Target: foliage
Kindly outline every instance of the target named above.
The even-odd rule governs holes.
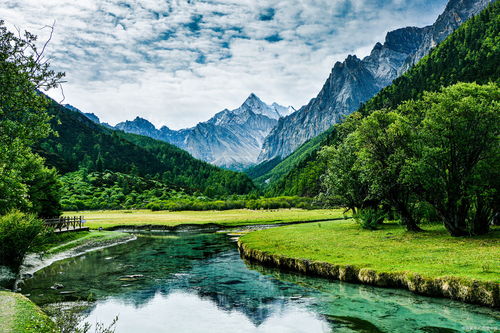
[[[12,211],[12,212],[0,217],[0,265],[8,266],[14,270],[17,271],[23,260],[25,255],[31,247],[35,238],[43,231],[44,227],[42,221],[38,219],[32,214],[25,214],[18,211]]]
[[[137,176],[108,171],[102,172],[88,172],[85,168],[76,172],[66,174],[61,178],[64,194],[61,201],[64,210],[125,209],[143,209],[179,211],[186,210],[204,211],[209,210],[223,210],[247,208],[252,209],[271,209],[296,207],[309,209],[313,207],[312,199],[295,197],[260,198],[256,195],[243,195],[221,196],[217,199],[205,196],[199,193],[189,194],[171,188],[160,182]]]
[[[68,173],[60,178],[63,185],[63,194],[61,201],[64,210],[105,209],[134,209],[145,208],[148,203],[159,200],[164,200],[173,197],[182,197],[187,195],[172,189],[160,182],[137,176],[108,171],[102,172],[88,172],[85,168],[76,172]]]
[[[360,170],[354,167],[357,160],[357,148],[354,142],[354,137],[350,136],[338,146],[327,146],[321,151],[322,157],[327,163],[326,173],[321,177],[322,185],[324,191],[319,195],[320,201],[324,202],[330,205],[338,205],[346,207],[356,214],[358,208],[363,208],[370,204],[368,201],[369,195],[369,189],[366,183],[362,181]]]
[[[413,156],[408,166],[405,182],[419,186],[421,199],[426,201],[433,206],[451,234],[455,236],[484,233],[488,231],[490,222],[498,208],[500,185],[500,152],[499,148],[500,122],[500,88],[494,84],[480,86],[473,84],[459,84],[443,89],[442,93],[426,93],[421,101],[405,103],[399,110],[416,118],[424,117],[417,129],[413,146]]]
[[[240,209],[250,209],[254,210],[267,209],[294,208],[311,209],[316,208],[310,198],[296,197],[276,197],[274,198],[269,198],[251,199],[241,198],[238,200],[219,200],[215,201],[207,199],[203,200],[199,198],[191,198],[159,201],[153,202],[147,205],[146,208],[156,211],[160,210],[179,211],[184,211],[188,210],[193,211],[223,210]]]
[[[376,110],[387,108],[394,108],[402,102],[408,100],[415,100],[421,97],[424,91],[437,91],[442,87],[461,82],[470,82],[485,83],[499,80],[500,60],[500,48],[499,19],[500,3],[494,2],[479,14],[467,21],[419,62],[389,86],[385,88],[360,108],[359,112],[353,113],[347,120],[367,115]],[[265,179],[269,179],[269,183],[265,186],[272,189],[273,195],[285,194],[290,195],[318,195],[321,190],[317,180],[325,172],[327,165],[318,153],[323,147],[336,144],[344,138],[337,133],[339,125],[335,125],[333,130],[329,130],[330,134],[320,136],[306,143],[266,174]],[[295,185],[300,183],[302,179],[313,179],[309,186],[301,187]],[[272,178],[268,176],[274,173],[274,169],[280,170],[286,171]],[[307,146],[308,154],[304,155],[300,152]],[[256,184],[262,184],[256,180]]]
[[[495,84],[483,85],[461,83],[443,89],[437,93],[425,93],[421,100],[405,102],[394,110],[379,110],[360,120],[356,129],[336,148],[329,148],[332,169],[328,170],[324,182],[328,195],[340,197],[344,202],[361,209],[368,200],[387,204],[400,215],[401,221],[409,230],[418,230],[417,206],[433,207],[449,232],[454,236],[486,233],[498,205],[500,158],[499,146],[500,124],[500,88]],[[363,193],[357,202],[353,202],[351,193],[359,194],[359,188],[368,187],[368,193]]]
[[[45,140],[37,147],[37,151],[46,158],[47,163],[55,167],[62,173],[74,172],[80,169],[86,169],[90,172],[101,172],[108,171],[139,176],[146,179],[160,182],[172,188],[190,193],[200,192],[209,195],[246,194],[256,189],[250,179],[244,174],[218,168],[207,163],[197,160],[184,151],[172,145],[146,137],[112,130],[94,123],[78,112],[69,110],[54,102],[49,106],[49,111],[54,117],[51,122],[54,129],[58,132],[58,136],[51,136]]]
[[[366,208],[364,209],[360,209],[357,213],[352,216],[358,224],[364,229],[370,230],[374,230],[378,229],[383,222],[386,216],[385,212],[379,209],[375,208]]]
[[[45,110],[49,100],[39,90],[53,88],[59,85],[64,74],[53,72],[43,54],[44,46],[40,52],[36,45],[37,37],[28,32],[15,34],[7,30],[2,20],[0,22],[0,175],[0,214],[4,214],[14,208],[22,209],[40,214],[57,212],[57,185],[53,171],[44,167],[42,160],[32,153],[30,146],[34,144],[39,140],[48,136],[52,132],[48,123],[50,117]],[[41,189],[42,185],[37,182],[45,178],[43,186],[48,186],[47,196]]]
[[[356,130],[352,134],[355,142],[352,149],[356,150],[357,158],[352,167],[360,171],[360,179],[369,189],[369,196],[377,200],[387,202],[399,215],[402,223],[409,231],[418,231],[417,222],[412,214],[412,206],[415,200],[414,195],[415,187],[413,183],[404,181],[402,175],[409,153],[412,136],[412,126],[408,119],[399,113],[387,110],[380,110],[363,119]]]

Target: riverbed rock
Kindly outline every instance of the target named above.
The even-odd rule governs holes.
[[[56,283],[49,288],[55,290],[56,290],[64,288],[64,287],[65,286],[60,283]]]

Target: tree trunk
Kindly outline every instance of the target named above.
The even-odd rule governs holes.
[[[443,220],[445,228],[446,228],[451,235],[451,236],[456,237],[460,237],[466,236],[470,235],[464,223],[460,223],[462,218],[456,215],[457,214],[452,214],[452,216],[445,216]],[[464,219],[463,217],[464,221],[465,222],[465,217]]]
[[[408,231],[416,232],[420,232],[423,231],[417,224],[417,223],[406,207],[407,206],[401,205],[399,211],[401,222],[405,226]]]
[[[471,230],[471,234],[476,235],[482,235],[488,233],[490,228],[490,220],[492,215],[492,211],[490,208],[481,196],[477,196],[476,203],[476,209],[474,219],[472,220],[472,224],[470,228]]]

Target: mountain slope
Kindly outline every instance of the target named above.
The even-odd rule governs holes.
[[[360,113],[367,114],[375,110],[387,107],[394,107],[406,100],[418,99],[424,91],[436,91],[442,87],[454,84],[458,82],[469,82],[486,83],[490,81],[500,82],[500,4],[497,2],[490,5],[478,15],[465,23],[416,65],[399,78],[394,80],[393,84],[385,88],[360,108]],[[264,174],[252,175],[260,184],[262,179],[270,179],[266,189],[273,194],[314,195],[320,192],[318,178],[325,172],[321,166],[323,162],[317,157],[317,151],[323,146],[328,145],[336,140],[335,125],[329,134],[317,142],[312,139],[274,168],[289,171],[284,176],[276,180],[274,169]],[[311,153],[305,155],[300,152],[307,148]],[[308,179],[314,180],[309,182],[303,182]]]
[[[48,164],[55,167],[62,173],[74,171],[84,167],[91,171],[100,171],[107,170],[129,174],[134,174],[151,179],[159,180],[167,185],[184,189],[189,192],[198,191],[212,195],[241,194],[251,191],[254,187],[249,178],[242,174],[221,169],[193,158],[190,154],[172,145],[149,138],[109,129],[93,122],[80,112],[72,111],[52,101],[48,111],[54,117],[50,123],[57,132],[59,136],[52,136],[40,143],[36,150],[46,159]]]
[[[226,109],[218,113],[208,121],[200,123],[192,128],[175,131],[165,126],[160,129],[156,129],[153,124],[144,119],[138,117],[132,121],[128,121],[117,124],[115,127],[126,132],[144,135],[173,144],[188,151],[195,157],[215,165],[233,169],[241,169],[256,163],[263,141],[280,118],[296,110],[275,104],[268,105],[261,101],[255,94],[251,94],[241,106],[234,110]]]
[[[359,108],[361,104],[365,102],[403,73],[420,59],[470,17],[481,11],[491,0],[450,0],[445,10],[433,25],[422,28],[410,27],[399,29],[388,33],[384,44],[377,43],[373,49],[370,55],[361,60],[355,56],[350,56],[342,63],[336,63],[329,77],[317,97],[311,100],[308,104],[289,116],[279,120],[277,125],[265,140],[258,162],[286,157],[304,142],[318,135],[334,124],[339,122],[347,115]]]

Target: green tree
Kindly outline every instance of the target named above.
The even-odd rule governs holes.
[[[355,165],[358,158],[357,152],[357,148],[354,141],[355,137],[351,135],[344,140],[340,145],[326,147],[321,151],[322,156],[327,162],[327,168],[326,172],[322,177],[322,185],[324,190],[319,197],[321,201],[327,201],[333,204],[341,205],[346,207],[356,214],[357,210],[364,207],[369,195],[368,191],[369,189],[367,183],[362,181],[360,171]]]
[[[23,208],[28,207],[35,211],[38,204],[30,201],[33,191],[31,187],[36,176],[29,173],[29,163],[35,159],[30,147],[39,140],[48,136],[51,131],[49,123],[50,118],[45,110],[49,100],[40,91],[56,87],[60,83],[64,73],[57,73],[50,69],[50,65],[43,55],[47,41],[40,51],[37,47],[37,37],[28,32],[16,34],[9,32],[2,21],[0,21],[0,164],[0,214],[4,214],[12,208]]]
[[[358,150],[357,168],[359,168],[361,181],[369,184],[369,192],[372,197],[388,203],[400,215],[401,223],[410,231],[420,231],[417,221],[413,215],[414,193],[415,189],[412,183],[405,182],[402,176],[405,169],[406,161],[411,153],[412,132],[413,126],[407,117],[394,111],[386,110],[380,110],[363,119],[359,126],[353,134]]]
[[[417,184],[421,187],[422,198],[426,200],[435,208],[451,235],[458,236],[486,233],[493,214],[497,211],[500,173],[500,151],[499,146],[500,124],[500,90],[497,84],[482,85],[461,83],[444,89],[438,93],[426,93],[421,101],[407,103],[403,111],[409,114],[424,115],[414,146],[415,156],[411,161],[408,171],[408,181]]]

